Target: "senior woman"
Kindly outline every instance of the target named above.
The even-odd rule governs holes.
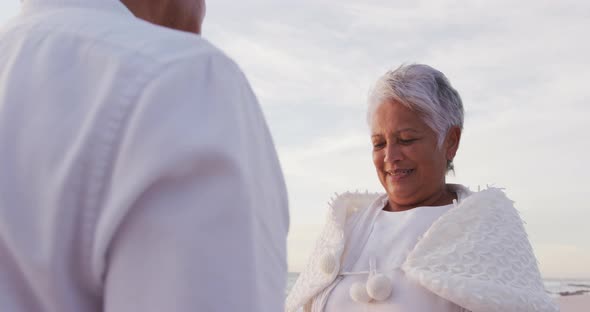
[[[348,193],[339,195],[331,202],[327,222],[307,265],[287,298],[287,311],[342,312],[355,311],[422,312],[472,311],[476,312],[559,311],[545,292],[535,258],[519,215],[501,189],[493,188],[473,192],[460,185],[446,184],[446,172],[453,169],[453,161],[459,146],[463,124],[463,108],[460,96],[441,72],[426,65],[407,65],[388,72],[378,80],[369,98],[368,121],[370,125],[374,167],[386,194]]]

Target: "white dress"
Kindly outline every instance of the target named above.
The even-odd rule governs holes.
[[[361,303],[353,300],[350,295],[350,290],[353,284],[359,282],[365,285],[369,274],[344,275],[333,289],[326,303],[325,312],[409,312],[458,312],[464,309],[440,297],[416,283],[407,279],[400,267],[421,236],[426,232],[433,222],[450,209],[453,205],[436,207],[419,207],[409,210],[397,212],[380,211],[376,219],[371,233],[366,244],[362,250],[361,255],[351,272],[365,272],[370,271],[370,262],[374,259],[376,263],[375,269],[377,273],[385,274],[392,282],[392,293],[388,298],[382,301],[373,300],[368,303]]]
[[[289,221],[286,190],[274,146],[257,101],[246,79],[234,62],[200,36],[154,25],[136,18],[119,0],[25,0],[20,14],[0,28],[0,312],[92,312],[231,311],[276,312],[283,308],[286,279],[286,238]]]

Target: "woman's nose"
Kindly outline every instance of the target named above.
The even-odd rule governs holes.
[[[403,157],[403,155],[399,146],[400,145],[394,144],[388,144],[386,148],[385,153],[384,162],[389,162],[393,163],[393,162],[401,160]]]

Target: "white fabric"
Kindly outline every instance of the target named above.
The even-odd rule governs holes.
[[[0,29],[0,243],[0,308],[1,312],[238,311],[281,311],[286,281],[286,237],[288,226],[287,194],[273,144],[257,101],[239,67],[200,36],[159,27],[137,19],[119,2],[115,0],[40,0],[25,2],[22,13]]]
[[[386,275],[392,283],[392,294],[384,301],[374,301],[367,303],[359,303],[352,300],[349,293],[352,285],[356,282],[366,283],[369,274],[346,275],[338,282],[328,297],[324,312],[356,312],[360,311],[375,312],[404,312],[408,311],[419,312],[460,312],[462,308],[434,294],[420,285],[408,280],[399,268],[419,239],[428,229],[433,222],[450,209],[452,205],[438,207],[422,207],[400,212],[380,211],[367,242],[362,249],[359,259],[352,267],[352,273],[370,271],[370,260],[376,259],[376,272]]]
[[[506,312],[528,311],[549,312],[559,311],[557,307],[545,292],[535,259],[521,220],[512,203],[500,189],[491,188],[480,192],[472,193],[462,186],[452,185],[455,192],[468,194],[467,198],[436,220],[407,257],[401,268],[407,278],[445,299],[473,312],[501,311]],[[359,200],[355,194],[336,199],[330,210],[328,222],[322,233],[306,267],[295,284],[287,300],[286,311],[322,311],[329,294],[338,282],[337,274],[348,271],[359,257],[377,217],[386,200],[386,195],[374,196],[373,203],[351,214],[350,203]],[[338,259],[338,272],[328,275],[318,270],[316,259],[327,253],[333,253]],[[329,235],[335,233],[342,235]]]
[[[512,311],[528,311],[549,312],[558,311],[558,307],[549,297],[544,288],[535,257],[527,236],[521,219],[513,204],[500,189],[490,188],[466,198],[457,208],[450,211],[434,223],[407,258],[402,268],[408,277],[441,296],[475,312]]]
[[[331,201],[325,225],[315,245],[314,250],[308,261],[306,268],[302,271],[287,297],[286,310],[290,312],[296,310],[305,305],[305,311],[311,311],[312,298],[320,293],[335,280],[339,273],[350,269],[349,264],[352,260],[347,261],[348,266],[344,266],[340,259],[344,258],[343,254],[348,254],[351,250],[344,250],[346,244],[351,247],[352,243],[345,244],[346,240],[357,241],[363,240],[363,235],[350,236],[351,228],[356,224],[371,218],[371,214],[362,214],[360,210],[368,206],[367,212],[382,207],[386,198],[377,194],[368,193],[362,194],[348,192],[337,196]],[[325,254],[332,254],[338,259],[333,274],[327,274],[321,270],[322,259]],[[356,253],[352,252],[352,259]]]

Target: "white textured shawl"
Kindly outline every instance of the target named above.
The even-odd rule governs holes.
[[[413,280],[432,292],[473,312],[519,312],[523,311],[554,312],[559,310],[545,292],[534,255],[519,214],[501,189],[489,188],[480,192],[472,193],[462,186],[454,186],[457,191],[469,195],[455,207],[436,220],[410,253],[401,268],[409,279]],[[362,236],[373,226],[375,211],[382,209],[386,197],[368,194],[346,193],[336,199],[330,210],[328,221],[307,266],[300,276],[287,300],[286,311],[296,311],[302,307],[307,311],[318,294],[327,291],[338,275],[357,258],[353,253],[365,244],[363,240],[357,240],[355,236]],[[319,259],[327,252],[331,252],[341,259],[343,269],[339,264],[335,273],[328,275],[320,270]],[[366,208],[355,212],[362,203]],[[374,201],[370,206],[366,201]]]
[[[435,222],[410,254],[402,268],[408,277],[440,296],[474,312],[511,311],[559,311],[545,292],[535,258],[520,217],[513,204],[500,189],[490,188],[470,196]]]
[[[337,258],[343,258],[344,248],[351,245],[347,241],[354,225],[359,224],[359,218],[368,214],[364,213],[359,213],[361,208],[366,208],[373,202],[373,206],[379,206],[374,203],[380,194],[362,193],[352,193],[348,192],[337,196],[331,202],[325,226],[316,243],[314,250],[310,256],[305,269],[301,272],[286,301],[286,310],[290,312],[295,311],[305,305],[306,305],[305,311],[309,311],[313,297],[325,289],[333,281],[341,270],[341,261],[336,261],[336,268],[331,275],[326,274],[321,270],[320,265],[321,257],[327,253],[331,253]],[[363,209],[364,212],[370,209]],[[349,263],[352,261],[345,261]]]

